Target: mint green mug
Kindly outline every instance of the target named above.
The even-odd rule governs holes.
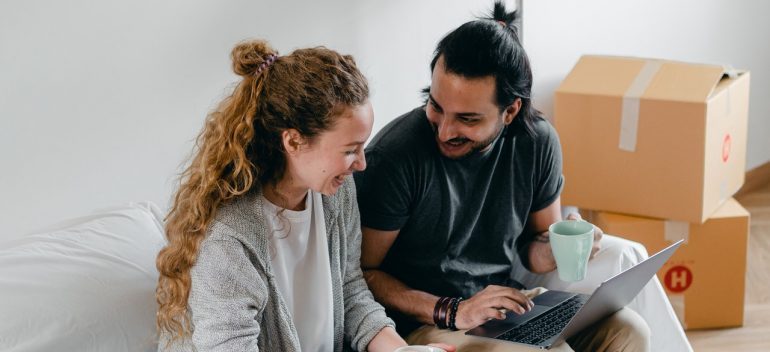
[[[549,235],[552,251],[556,262],[559,278],[564,281],[571,282],[579,281],[585,278],[589,259],[593,245],[594,227],[591,223],[581,220],[563,220],[550,225],[549,229],[550,235]]]

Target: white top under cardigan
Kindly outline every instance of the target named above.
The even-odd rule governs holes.
[[[306,197],[305,210],[295,211],[281,208],[264,198],[262,203],[270,237],[269,241],[270,245],[271,262],[275,275],[278,288],[291,314],[298,336],[302,351],[332,352],[334,345],[334,330],[331,273],[325,222],[321,195],[317,192],[309,191]]]

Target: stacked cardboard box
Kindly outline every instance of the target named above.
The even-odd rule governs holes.
[[[561,140],[564,157],[565,186],[561,203],[592,210],[592,220],[605,231],[640,242],[653,253],[681,237],[687,241],[659,274],[686,328],[704,328],[742,325],[745,267],[749,215],[732,197],[744,183],[750,73],[726,69],[721,66],[624,57],[583,56],[556,91],[554,117]],[[715,301],[720,303],[719,313],[714,308]]]

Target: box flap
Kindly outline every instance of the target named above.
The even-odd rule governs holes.
[[[649,99],[694,102],[705,102],[726,71],[722,66],[714,65],[696,64],[673,61],[625,57],[585,55],[578,62],[556,91],[558,92],[624,97],[640,74],[652,74],[643,90],[642,99]],[[645,70],[645,65],[650,62],[656,62],[660,64],[654,71]]]
[[[750,213],[737,202],[734,198],[730,198],[711,215],[710,219],[728,218],[743,217],[749,217]]]
[[[584,55],[579,60],[558,88],[557,92],[579,93],[586,94],[612,96],[623,96],[631,83],[642,69],[646,63],[643,59],[605,56]]]
[[[705,102],[719,82],[724,73],[724,67],[715,65],[694,64],[671,61],[664,61],[655,77],[650,83],[642,98],[646,99],[667,100],[693,102]]]

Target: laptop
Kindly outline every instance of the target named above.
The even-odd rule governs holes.
[[[683,239],[675,243],[643,261],[605,281],[590,295],[550,290],[533,298],[535,305],[530,311],[520,315],[511,312],[502,320],[492,320],[465,333],[471,335],[508,341],[514,343],[542,349],[548,349],[564,341],[585,328],[619,310],[631,302],[681,244]]]

